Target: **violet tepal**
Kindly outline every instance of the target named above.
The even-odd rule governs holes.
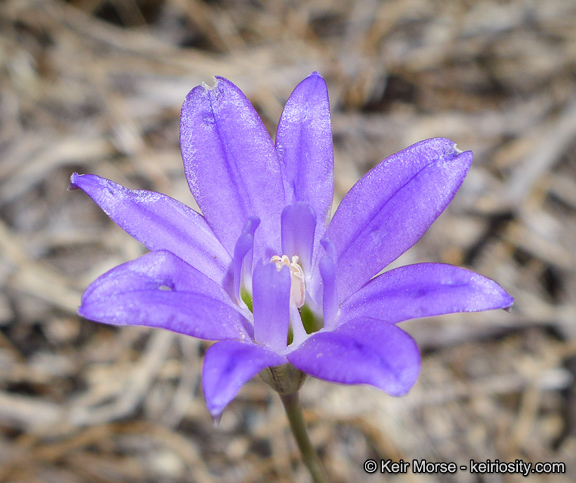
[[[354,185],[330,219],[333,196],[333,150],[327,87],[321,76],[315,72],[300,83],[289,98],[280,119],[274,144],[251,103],[232,82],[218,77],[214,87],[198,86],[189,93],[182,107],[180,140],[186,178],[202,214],[163,194],[141,190],[131,190],[96,175],[72,174],[71,187],[83,189],[118,225],[150,249],[150,253],[110,270],[91,284],[83,295],[79,314],[91,320],[114,325],[142,325],[162,328],[203,339],[218,341],[206,353],[203,370],[203,387],[209,411],[217,418],[244,383],[264,369],[280,366],[335,383],[372,385],[396,396],[406,394],[416,381],[420,367],[420,355],[414,339],[396,325],[404,320],[457,312],[469,312],[511,307],[514,299],[494,281],[465,269],[438,263],[415,264],[378,273],[416,243],[452,199],[462,183],[472,160],[472,152],[460,152],[452,141],[440,137],[419,142],[383,160]]]

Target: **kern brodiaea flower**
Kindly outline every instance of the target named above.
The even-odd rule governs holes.
[[[306,375],[343,384],[371,384],[395,396],[406,394],[417,379],[421,362],[417,345],[397,324],[408,319],[457,312],[468,312],[510,307],[514,300],[495,282],[465,269],[438,263],[414,264],[378,273],[414,244],[448,205],[463,181],[472,160],[472,152],[460,152],[453,142],[439,137],[420,142],[383,160],[352,188],[329,220],[333,194],[333,153],[328,96],[325,81],[315,72],[296,86],[281,115],[274,144],[253,107],[241,91],[226,79],[218,78],[214,87],[198,86],[189,93],[182,108],[180,139],[186,177],[202,214],[165,195],[141,190],[131,190],[94,175],[72,175],[70,187],[83,189],[119,226],[146,246],[150,253],[114,268],[93,282],[85,292],[78,312],[88,319],[109,324],[159,327],[203,339],[219,341],[207,350],[203,370],[203,387],[209,411],[217,418],[245,382],[260,372],[278,391],[296,391]]]

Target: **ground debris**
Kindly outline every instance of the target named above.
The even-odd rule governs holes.
[[[426,2],[422,0],[273,2],[180,0],[7,0],[0,3],[0,381],[0,481],[117,482],[308,481],[277,398],[258,379],[249,383],[226,411],[218,428],[213,427],[200,390],[201,357],[207,345],[178,335],[137,328],[115,329],[79,319],[75,312],[86,284],[111,267],[144,254],[144,249],[116,227],[85,195],[66,191],[71,172],[96,173],[127,186],[163,192],[195,207],[186,185],[178,149],[178,114],[187,91],[217,75],[228,77],[249,96],[272,133],[291,88],[312,71],[319,71],[328,81],[332,105],[338,202],[357,180],[384,157],[424,138],[440,136],[455,140],[461,149],[474,150],[475,162],[457,198],[416,247],[397,262],[438,261],[466,266],[498,281],[517,299],[512,312],[468,314],[405,323],[423,350],[422,376],[410,395],[397,400],[367,387],[341,387],[311,380],[301,392],[314,441],[333,481],[364,481],[363,462],[368,459],[451,461],[563,461],[570,466],[576,451],[576,154],[576,2],[562,0],[534,1]],[[390,481],[431,481],[424,476],[408,473]],[[569,481],[576,468],[568,466],[566,475],[550,475],[550,481]],[[452,481],[475,481],[470,474],[458,473]]]

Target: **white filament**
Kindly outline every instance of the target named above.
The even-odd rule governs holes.
[[[280,256],[275,255],[271,258],[271,262],[274,262],[278,271],[284,266],[289,266],[291,277],[290,305],[299,308],[303,306],[305,302],[305,290],[304,273],[302,267],[298,264],[299,259],[298,256],[293,256],[291,262],[288,256],[284,255]]]

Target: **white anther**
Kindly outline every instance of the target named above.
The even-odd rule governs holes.
[[[299,259],[298,256],[293,256],[291,262],[288,256],[285,255],[281,256],[273,256],[270,262],[274,262],[279,272],[284,265],[289,267],[291,276],[291,281],[290,304],[298,308],[303,307],[305,300],[305,290],[304,273],[302,267],[298,264]]]

